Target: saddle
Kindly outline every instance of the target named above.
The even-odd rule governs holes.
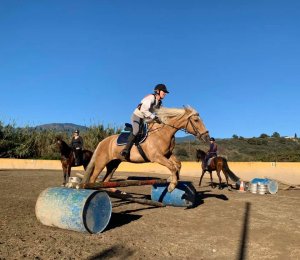
[[[216,158],[217,156],[214,156],[208,159],[208,161],[207,161],[207,166],[210,166],[212,169],[215,165],[214,165],[213,160],[214,158]],[[213,163],[213,164],[212,163]],[[212,164],[212,165],[211,164]]]
[[[127,144],[128,138],[130,134],[132,131],[132,125],[129,123],[125,123],[125,127],[121,132],[117,139],[117,144],[118,146],[122,146]],[[142,143],[146,140],[148,132],[147,124],[145,123],[140,125],[139,132],[137,136],[136,135],[135,144],[136,146]]]

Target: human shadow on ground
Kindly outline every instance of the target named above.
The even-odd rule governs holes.
[[[109,259],[113,258],[118,259],[130,259],[130,258],[134,253],[135,252],[131,249],[125,248],[124,246],[120,245],[114,245],[109,248],[102,251],[86,259],[89,259],[87,260]]]
[[[238,260],[242,260],[246,259],[247,253],[247,248],[249,236],[249,225],[251,202],[246,202],[245,207],[244,220],[243,227],[241,231],[240,248],[239,246]]]

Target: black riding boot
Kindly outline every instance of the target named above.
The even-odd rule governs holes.
[[[129,138],[128,136],[128,141],[125,147],[121,152],[120,155],[126,158],[127,159],[129,158],[130,152],[131,149],[134,143],[136,136],[131,133],[130,134]]]
[[[81,164],[81,149],[76,149],[74,153],[75,157],[75,166],[80,166]]]

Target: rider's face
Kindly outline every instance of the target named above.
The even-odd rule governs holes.
[[[166,95],[168,93],[163,92],[165,91],[160,91],[159,94],[160,99],[163,99]]]

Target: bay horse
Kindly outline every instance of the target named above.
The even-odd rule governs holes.
[[[230,188],[228,182],[228,176],[232,181],[237,182],[240,178],[235,175],[229,168],[227,161],[224,157],[216,156],[218,157],[213,157],[210,163],[207,167],[207,169],[205,169],[205,161],[206,153],[203,151],[197,148],[196,153],[196,159],[199,163],[200,159],[202,162],[202,174],[199,181],[199,188],[201,185],[202,179],[206,171],[210,172],[211,187],[214,188],[213,180],[212,175],[212,171],[216,171],[219,179],[219,189],[222,189],[221,183],[222,181],[220,173],[222,171],[225,176],[228,190],[230,190]]]
[[[60,138],[56,138],[56,143],[61,154],[61,160],[63,172],[63,185],[65,185],[69,178],[71,173],[71,167],[75,167],[75,158],[73,150],[67,143]],[[92,152],[88,150],[82,150],[82,157],[81,164],[77,166],[79,166],[83,165],[83,166],[85,170],[90,160],[92,158],[93,152]]]
[[[88,166],[82,182],[84,187],[84,183],[95,183],[98,176],[106,166],[107,171],[103,179],[105,182],[109,181],[121,162],[126,161],[136,163],[155,162],[168,168],[171,173],[171,180],[167,190],[170,192],[175,189],[178,182],[181,163],[175,156],[173,152],[175,145],[175,133],[180,130],[184,130],[189,133],[206,142],[209,140],[209,134],[198,112],[194,109],[188,106],[183,108],[168,108],[162,107],[154,112],[161,119],[162,123],[152,122],[148,122],[148,134],[146,140],[140,144],[145,156],[142,156],[135,145],[131,149],[130,156],[126,159],[120,155],[120,153],[124,146],[118,146],[117,141],[118,135],[113,135],[106,138],[99,143]]]

